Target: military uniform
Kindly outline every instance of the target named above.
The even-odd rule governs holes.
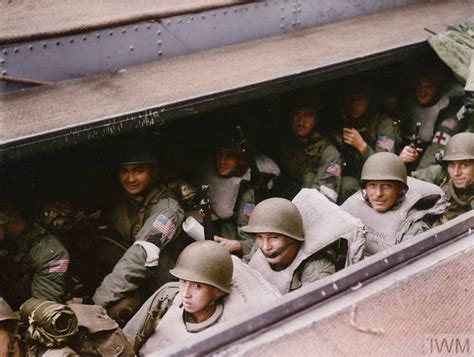
[[[436,121],[434,134],[430,144],[428,145],[417,166],[417,170],[425,168],[436,163],[436,157],[445,147],[450,138],[461,130],[463,129],[463,123],[461,123],[465,109],[463,105],[461,97],[452,97],[449,101],[449,105],[445,108],[441,110]]]
[[[439,187],[413,178],[407,178],[405,166],[396,155],[385,153],[380,153],[371,157],[364,166],[361,177],[362,182],[371,180],[394,181],[403,182],[409,190],[386,212],[377,212],[363,195],[362,191],[357,192],[345,201],[341,207],[350,214],[360,219],[366,227],[366,236],[365,255],[372,255],[402,242],[406,237],[416,235],[431,228],[424,218],[443,213],[448,205],[445,195]]]
[[[337,147],[342,154],[344,162],[341,195],[339,202],[342,202],[359,189],[358,178],[360,175],[362,167],[368,157],[378,152],[389,152],[394,153],[397,151],[401,141],[400,131],[394,120],[385,114],[380,114],[370,115],[367,112],[362,118],[350,121],[346,124],[346,127],[353,127],[358,131],[367,144],[367,149],[361,154],[353,147],[344,143],[342,137],[336,136]]]
[[[213,211],[218,218],[214,223],[218,235],[230,239],[240,241],[242,248],[241,255],[245,255],[249,253],[254,243],[254,238],[239,229],[248,223],[248,220],[255,206],[255,195],[251,180],[251,169],[247,168],[241,176],[221,177],[216,171],[214,163],[208,163],[206,172],[204,172],[199,180],[203,183],[210,186],[208,194],[211,206]],[[256,163],[261,175],[265,176],[266,184],[271,186],[274,179],[280,175],[280,170],[276,163],[268,157],[257,153],[256,158]]]
[[[313,188],[317,189],[333,202],[337,201],[341,185],[341,179],[342,157],[336,147],[318,133],[313,132],[305,144],[295,138],[290,139],[282,145],[280,155],[280,163],[283,170],[283,174],[289,179],[296,183],[299,189],[304,188]]]
[[[464,188],[456,188],[452,180],[449,176],[448,171],[443,165],[434,165],[425,169],[416,171],[411,174],[418,178],[441,186],[446,195],[450,205],[435,224],[441,224],[460,215],[473,209],[474,207],[474,181]],[[447,144],[443,159],[444,164],[449,164],[449,162],[464,161],[470,161],[474,160],[474,133],[459,133],[452,138]]]
[[[236,256],[232,256],[215,242],[209,241],[192,243],[184,250],[172,272],[177,277],[188,281],[199,282],[213,286],[227,294],[212,303],[216,306],[214,313],[204,321],[197,323],[193,321],[183,307],[182,298],[179,292],[178,283],[169,283],[160,288],[142,307],[124,328],[124,332],[139,356],[161,350],[170,345],[183,342],[200,332],[207,330],[223,322],[233,320],[241,316],[243,312],[253,311],[278,298],[280,294],[257,273],[251,269]]]
[[[183,209],[164,186],[156,186],[145,195],[134,198],[130,197],[114,210],[114,216],[115,228],[129,239],[132,244],[115,266],[113,270],[103,281],[94,294],[93,299],[96,304],[107,307],[141,288],[146,281],[150,282],[151,277],[156,278],[158,286],[170,280],[167,270],[175,262],[170,255],[175,252],[166,253],[170,250],[164,250],[170,242],[179,236],[184,215]]]
[[[0,296],[3,296],[14,309],[18,309],[25,300],[31,297],[41,298],[58,302],[64,301],[66,297],[66,278],[69,262],[69,254],[59,240],[37,224],[29,224],[19,237],[10,237],[0,244],[1,265],[0,282]]]
[[[348,239],[350,247],[348,265],[357,262],[355,247],[359,242],[352,238],[360,237],[362,230],[362,224],[354,224],[355,220],[326,199],[321,193],[311,189],[304,189],[294,198],[295,204],[283,198],[272,198],[261,202],[256,207],[248,225],[241,229],[251,234],[265,233],[274,233],[299,242],[298,250],[291,263],[282,269],[276,270],[269,264],[261,249],[256,244],[249,256],[245,257],[250,267],[256,270],[283,294],[335,273],[334,259],[328,250],[329,246],[342,238]],[[296,204],[297,203],[303,208],[301,212],[305,212],[305,221]],[[305,200],[310,200],[313,205],[308,206]],[[315,212],[314,206],[319,207]],[[305,233],[303,237],[303,224]]]

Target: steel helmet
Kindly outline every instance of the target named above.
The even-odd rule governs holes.
[[[370,180],[383,180],[398,181],[407,185],[407,172],[404,163],[400,160],[398,156],[392,153],[384,152],[379,152],[369,157],[363,166],[361,176],[361,183]]]
[[[474,133],[464,132],[455,135],[449,140],[446,147],[442,161],[446,161],[467,160],[474,160]]]
[[[19,320],[19,319],[15,314],[8,303],[2,298],[0,296],[0,321],[13,320]]]
[[[275,233],[282,234],[299,241],[304,241],[303,226],[303,222],[302,217],[297,207],[289,200],[282,198],[269,198],[256,205],[250,217],[248,225],[241,228],[242,231],[249,233]]]
[[[231,283],[233,272],[233,263],[230,253],[222,246],[218,243],[213,241],[199,241],[193,243],[185,248],[181,253],[174,268],[170,270],[170,274],[180,279],[207,284],[215,287],[227,293],[231,291]]]

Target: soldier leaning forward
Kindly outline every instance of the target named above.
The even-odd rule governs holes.
[[[169,283],[159,289],[142,307],[126,326],[124,332],[139,356],[153,352],[160,351],[170,345],[183,342],[197,333],[218,327],[223,322],[231,320],[241,316],[243,312],[249,312],[257,309],[280,296],[273,288],[235,256],[231,256],[225,248],[215,242],[209,241],[200,241],[192,244],[184,249],[171,273],[179,279],[179,283]],[[252,289],[247,285],[251,280]]]
[[[1,203],[0,208],[0,258],[1,262],[0,281],[0,296],[4,297],[15,310],[27,299],[31,297],[41,298],[61,302],[66,298],[66,275],[69,263],[69,254],[59,240],[37,224],[27,219],[10,203]]]
[[[364,165],[361,176],[361,190],[350,197],[342,206],[344,210],[362,221],[367,230],[365,255],[372,255],[400,243],[405,239],[423,232],[430,228],[430,219],[434,216],[442,214],[448,205],[444,192],[438,186],[408,177],[405,166],[396,155],[389,153],[377,153],[370,157]]]
[[[343,101],[342,123],[343,127],[342,133],[336,134],[335,138],[338,145],[339,150],[342,154],[344,162],[341,196],[338,202],[342,203],[353,193],[358,190],[358,178],[365,160],[376,152],[396,152],[400,143],[400,133],[396,122],[385,114],[379,114],[375,110],[370,88],[366,83],[363,83],[363,78],[359,79],[346,85]]]
[[[448,143],[445,150],[441,165],[434,165],[424,169],[413,172],[412,176],[431,183],[441,186],[447,197],[450,203],[449,207],[445,211],[436,224],[442,224],[464,213],[474,209],[474,133],[461,133],[454,136]]]
[[[184,213],[182,207],[165,185],[159,182],[159,176],[156,158],[148,151],[143,150],[135,152],[129,152],[121,162],[119,173],[119,180],[125,192],[123,199],[115,208],[112,215],[112,227],[131,245],[117,263],[110,274],[105,277],[102,283],[96,290],[92,299],[95,303],[108,309],[108,314],[123,326],[139,307],[157,287],[171,280],[172,276],[168,272],[173,265],[181,247],[181,239],[176,239],[180,234]]]
[[[311,98],[299,97],[291,113],[290,120],[292,135],[285,139],[280,150],[279,162],[283,170],[282,180],[292,180],[297,188],[295,194],[302,188],[313,188],[317,189],[329,199],[333,202],[337,202],[341,184],[342,158],[340,153],[322,133],[320,127],[321,118],[319,118],[322,106],[318,103],[319,97]],[[284,196],[292,198],[293,194],[284,194]]]
[[[259,194],[265,196],[269,194],[273,180],[280,175],[280,169],[273,160],[264,155],[256,154],[254,160],[261,182],[255,182],[255,175],[250,167],[249,158],[244,155],[244,151],[235,138],[224,137],[216,147],[212,162],[205,166],[202,176],[199,180],[210,187],[208,194],[212,209],[218,219],[214,222],[217,233],[214,239],[228,249],[231,254],[242,255],[248,254],[254,242],[253,238],[239,229],[246,225],[256,203],[255,190],[259,190]]]

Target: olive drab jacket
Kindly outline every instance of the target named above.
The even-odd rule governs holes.
[[[341,185],[342,164],[343,164],[341,155],[334,145],[327,139],[314,132],[309,139],[308,143],[304,144],[293,137],[283,144],[280,150],[280,164],[284,174],[301,188],[316,188],[333,202],[337,201],[338,196]]]
[[[365,255],[372,255],[402,242],[406,237],[416,235],[430,229],[430,224],[423,219],[431,215],[435,216],[443,213],[449,204],[443,191],[438,186],[419,180],[409,177],[407,183],[409,188],[403,200],[393,208],[387,212],[379,213],[373,209],[363,196],[361,191],[357,192],[348,199],[341,207],[347,212],[361,220],[365,226],[367,231],[366,236]]]
[[[367,144],[367,149],[361,154],[353,147],[344,143],[341,134],[336,135],[336,141],[338,149],[341,153],[344,161],[343,174],[345,176],[360,177],[362,167],[368,157],[378,152],[388,152],[395,153],[398,149],[400,145],[401,139],[400,131],[398,126],[394,120],[385,114],[377,114],[370,115],[366,113],[363,118],[346,123],[346,127],[352,127],[359,131],[360,134]]]
[[[30,297],[41,298],[58,302],[66,300],[66,279],[69,263],[69,254],[59,240],[37,224],[29,224],[21,236],[0,243],[0,293],[13,309],[18,309],[21,304]]]
[[[160,260],[166,252],[165,248],[171,241],[178,237],[181,231],[181,225],[184,218],[184,212],[180,205],[162,185],[154,189],[141,201],[145,205],[138,205],[134,203],[130,203],[118,211],[123,213],[122,231],[132,234],[136,231],[132,244],[115,266],[113,270],[103,281],[92,298],[96,304],[106,307],[120,300],[130,293],[139,289],[145,281],[153,277]]]
[[[232,288],[230,293],[223,297],[215,314],[210,319],[199,324],[186,322],[184,318],[185,314],[182,304],[177,283],[169,283],[163,286],[152,295],[124,328],[124,333],[134,348],[136,353],[140,356],[163,349],[172,344],[183,342],[202,331],[210,329],[227,321],[231,321],[253,311],[257,311],[262,307],[280,297],[279,292],[272,286],[258,273],[245,264],[237,256],[232,256],[234,270],[232,280]]]
[[[439,219],[434,222],[434,225],[442,224],[464,213],[474,209],[474,183],[465,189],[458,189],[454,187],[453,182],[449,179],[449,175],[444,167],[440,165],[434,165],[423,169],[412,172],[412,176],[421,180],[429,182],[440,186],[445,193],[450,204],[439,218]]]

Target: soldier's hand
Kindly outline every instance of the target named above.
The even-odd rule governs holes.
[[[416,162],[418,158],[419,154],[419,150],[408,145],[407,146],[406,145],[400,154],[399,153],[399,157],[403,163],[409,163]]]
[[[357,130],[353,128],[343,128],[343,139],[346,144],[350,145],[359,151],[360,154],[364,154],[363,153],[367,148],[367,144]]]
[[[240,241],[228,239],[215,235],[214,240],[224,246],[229,252],[230,253],[237,253],[241,251],[242,250],[242,246]]]

